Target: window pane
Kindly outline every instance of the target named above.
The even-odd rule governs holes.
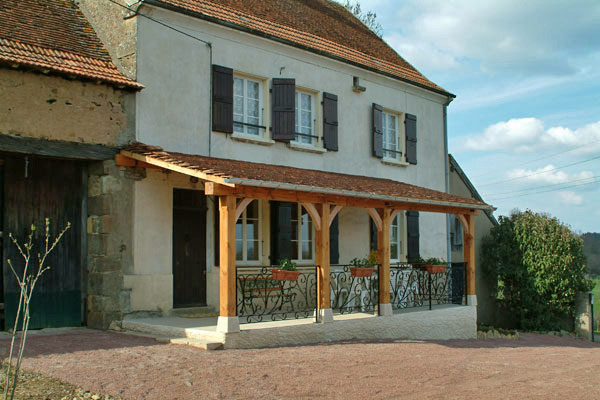
[[[251,99],[258,99],[259,95],[259,83],[257,82],[248,81],[247,84],[247,97]]]
[[[303,129],[302,133],[306,133],[308,134],[312,133],[311,125],[311,113],[309,112],[302,112],[302,125]]]
[[[295,105],[295,126],[296,132],[300,132],[298,124],[299,118],[299,108],[298,110],[299,102],[299,94],[300,93],[296,92]]]
[[[258,219],[258,201],[254,199],[247,207],[245,211],[246,213],[246,218],[249,219]]]
[[[247,260],[250,261],[256,261],[259,259],[258,254],[258,241],[248,241],[247,244]]]
[[[311,109],[311,95],[305,94],[303,94],[301,95],[302,99],[302,109],[310,111]]]
[[[312,259],[312,243],[303,241],[302,244],[302,259],[304,260],[308,260]]]
[[[242,239],[237,240],[236,238],[236,260],[241,261],[243,261],[243,243]]]
[[[298,241],[293,240],[291,244],[292,244],[292,258],[294,259],[298,259]]]
[[[390,254],[390,259],[395,260],[399,259],[398,252],[398,244],[396,243],[391,243]]]
[[[242,98],[244,94],[243,91],[243,79],[239,78],[234,78],[234,95],[237,96],[242,96]]]

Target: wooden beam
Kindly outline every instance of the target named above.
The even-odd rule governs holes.
[[[478,215],[481,210],[468,208],[405,202],[398,202],[328,194],[328,195],[311,192],[296,191],[246,186],[229,187],[212,182],[205,182],[205,194],[219,196],[230,195],[237,197],[251,197],[257,199],[276,201],[282,201],[304,203],[328,203],[345,207],[378,208],[387,208],[411,211],[430,212],[458,214],[469,214]]]
[[[329,223],[330,227],[331,225],[333,222],[333,221],[337,215],[341,210],[343,207],[344,206],[337,205],[331,210]]]
[[[465,216],[465,215],[460,214],[456,214],[456,216],[460,222],[463,228],[463,232],[466,233],[470,233],[469,229],[469,225]]]
[[[247,207],[254,199],[250,198],[243,198],[237,203],[235,217],[236,221],[240,218],[243,212]]]
[[[466,264],[467,294],[468,295],[476,295],[476,280],[475,265],[476,261],[475,256],[475,215],[464,215],[469,230],[465,229],[463,233],[464,253],[464,261]]]
[[[159,167],[165,169],[191,176],[207,181],[214,182],[227,187],[235,187],[235,184],[227,183],[225,178],[211,175],[198,170],[181,166],[168,161],[165,161],[145,156],[141,154],[130,152],[125,150],[121,150],[121,155]],[[239,197],[250,197],[248,196],[236,196]]]
[[[161,169],[160,167],[146,163],[146,162],[140,161],[118,154],[114,156],[115,166],[126,167],[144,168],[149,169]]]
[[[373,220],[375,224],[378,231],[381,231],[383,228],[381,216],[375,208],[367,208],[367,211]]]
[[[236,256],[235,252],[236,246],[235,228],[236,221],[235,217],[236,209],[236,201],[235,197],[229,196],[219,197],[220,233],[219,241],[220,249],[220,316],[227,317],[236,316],[237,312],[236,307]]]
[[[304,207],[307,211],[311,217],[313,223],[317,231],[321,230],[321,224],[322,222],[321,217],[314,204],[312,203],[301,203],[302,207]]]
[[[331,309],[330,298],[330,233],[329,224],[325,223],[321,223],[321,229],[316,231],[316,262],[319,267],[318,270],[317,282],[318,300],[317,304],[319,309]],[[317,206],[322,221],[328,221],[330,217],[330,205],[326,203]]]
[[[0,150],[4,152],[18,153],[23,154],[86,160],[110,160],[120,151],[115,148],[102,145],[63,141],[32,138],[11,135],[2,133],[0,136]]]
[[[390,304],[390,241],[391,219],[391,210],[388,208],[384,208],[381,219],[382,228],[378,233],[378,251],[380,267],[379,268],[379,304]]]
[[[392,221],[393,221],[400,212],[404,210],[395,209],[391,212],[391,216],[390,217]]]

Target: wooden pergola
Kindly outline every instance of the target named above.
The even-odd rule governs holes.
[[[398,198],[397,202],[390,196],[380,198],[368,193],[354,193],[317,187],[309,188],[302,186],[295,187],[285,184],[276,185],[272,183],[253,180],[233,179],[217,171],[190,163],[188,158],[179,160],[176,153],[168,153],[156,148],[147,146],[140,149],[124,150],[115,159],[117,165],[142,168],[158,168],[170,170],[198,178],[204,182],[205,194],[218,197],[220,225],[220,309],[218,330],[224,332],[235,332],[240,330],[236,307],[236,222],[248,205],[254,200],[268,200],[300,203],[310,215],[316,232],[315,238],[317,273],[317,297],[318,320],[324,323],[334,321],[330,303],[330,224],[343,207],[356,207],[365,208],[378,230],[378,253],[381,260],[379,278],[379,314],[384,317],[392,314],[390,299],[390,226],[397,214],[402,211],[413,211],[455,214],[463,226],[464,238],[464,260],[466,264],[467,288],[467,301],[472,305],[476,305],[475,270],[475,217],[480,211],[491,207],[485,203],[460,201],[448,195],[448,201],[435,201],[424,199]],[[199,157],[199,164],[206,158]]]

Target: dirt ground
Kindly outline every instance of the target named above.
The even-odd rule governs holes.
[[[538,399],[600,399],[600,346],[576,338],[529,334],[522,334],[519,340],[482,340],[355,342],[252,350],[231,350],[208,352],[187,346],[157,343],[154,339],[111,332],[80,330],[50,335],[36,335],[29,338],[24,367],[64,381],[92,392],[130,399],[297,399],[318,398],[350,400],[362,398],[453,399],[474,398],[497,399],[517,398]],[[8,342],[0,339],[0,351],[6,352]]]

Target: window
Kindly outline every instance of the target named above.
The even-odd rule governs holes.
[[[383,140],[383,157],[386,158],[398,160],[403,160],[403,130],[399,123],[403,114],[395,114],[384,111],[382,120]]]
[[[315,132],[315,109],[314,100],[315,96],[313,94],[306,92],[296,90],[295,121],[295,130],[296,134],[295,141],[297,143],[311,145],[315,145],[318,138]]]
[[[312,221],[307,211],[299,204],[296,204],[292,210],[291,228],[292,248],[292,255],[295,260],[300,262],[305,261],[312,261],[314,258],[314,238]]]
[[[451,224],[450,229],[452,250],[457,251],[461,250],[463,245],[463,232],[462,225],[457,217],[453,216],[451,219]]]
[[[259,262],[260,260],[261,249],[260,218],[259,202],[254,199],[247,207],[237,221],[236,226],[236,260],[242,262]]]
[[[263,125],[263,85],[261,81],[234,76],[234,97],[233,101],[234,105],[234,133],[243,134],[253,136],[262,136],[265,129]]]
[[[402,249],[402,235],[401,222],[400,215],[397,215],[392,222],[390,228],[390,262],[397,262],[401,261]]]

